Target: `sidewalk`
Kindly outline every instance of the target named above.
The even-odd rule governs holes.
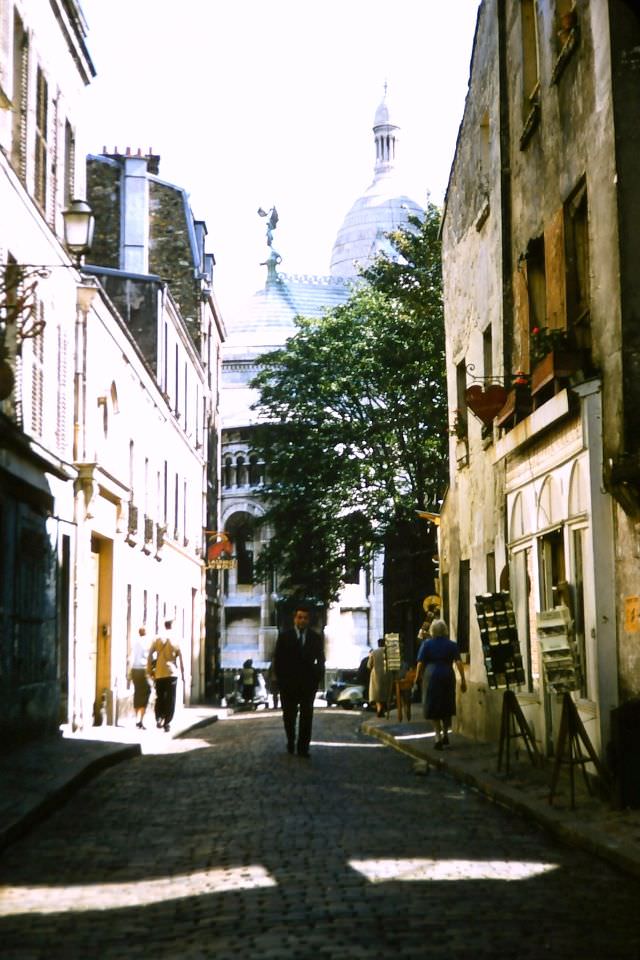
[[[361,732],[379,739],[416,760],[415,773],[428,773],[430,767],[442,769],[458,780],[478,790],[486,796],[538,824],[562,841],[584,849],[590,853],[608,861],[620,869],[640,877],[640,809],[615,810],[608,800],[588,793],[580,765],[575,767],[575,810],[570,807],[570,775],[567,766],[563,764],[552,805],[549,801],[553,764],[550,760],[541,767],[533,767],[523,745],[518,747],[519,755],[515,756],[515,743],[511,744],[510,775],[506,776],[504,758],[501,773],[497,770],[498,744],[474,741],[455,733],[450,735],[451,747],[440,752],[434,750],[435,739],[430,722],[421,719],[396,723],[393,716],[388,719],[364,719]]]
[[[170,735],[156,728],[150,711],[147,730],[137,730],[133,717],[122,721],[123,725],[94,727],[74,733],[63,727],[60,735],[20,746],[0,756],[0,851],[66,801],[78,787],[87,782],[108,766],[143,753],[157,753],[170,751],[173,739],[213,722],[228,712],[224,709],[207,707],[187,707],[177,712],[172,723]]]

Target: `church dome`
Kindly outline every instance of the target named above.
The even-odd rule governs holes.
[[[392,255],[391,245],[386,235],[406,223],[410,215],[423,216],[424,210],[418,203],[404,193],[395,164],[399,127],[393,122],[385,84],[385,94],[375,113],[373,130],[376,156],[373,181],[363,195],[357,199],[347,214],[338,232],[332,251],[330,270],[331,275],[353,278],[357,277],[359,267],[367,267],[381,251]]]

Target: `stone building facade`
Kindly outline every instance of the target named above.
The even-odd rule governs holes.
[[[451,484],[442,510],[440,557],[445,612],[467,658],[470,692],[459,703],[459,722],[463,731],[482,738],[498,738],[502,693],[489,685],[475,606],[477,595],[507,589],[513,604],[524,676],[517,688],[519,702],[543,752],[550,753],[556,741],[563,699],[545,666],[545,611],[567,623],[577,672],[568,686],[588,737],[603,757],[611,742],[611,710],[640,692],[638,598],[638,433],[635,424],[639,276],[633,266],[632,223],[638,208],[637,147],[640,95],[637,80],[640,21],[633,5],[619,0],[601,3],[521,0],[484,0],[479,8],[468,94],[447,193],[442,230],[449,404]]]
[[[205,252],[206,226],[193,218],[185,191],[156,177],[158,157],[112,156],[86,159],[80,118],[84,91],[94,74],[81,7],[75,0],[0,0],[0,509],[0,728],[3,745],[55,732],[62,723],[79,730],[94,723],[114,723],[132,708],[128,672],[133,634],[142,623],[153,637],[165,616],[173,617],[186,660],[187,697],[202,698],[213,650],[207,649],[207,584],[204,529],[218,522],[218,408],[220,345],[225,333],[212,289],[213,257]],[[64,244],[63,211],[88,192],[95,207],[96,231],[90,265],[70,256]]]
[[[0,0],[0,568],[0,728],[2,744],[51,732],[67,717],[70,638],[73,633],[73,560],[75,540],[74,393],[74,343],[78,305],[82,296],[83,278],[63,245],[63,210],[74,198],[84,196],[81,130],[77,129],[83,93],[95,72],[85,44],[86,28],[78,2],[54,0],[50,3]]]
[[[142,624],[150,637],[158,635],[166,618],[174,619],[174,638],[182,648],[186,669],[186,697],[201,701],[217,654],[216,636],[207,630],[207,592],[214,593],[206,572],[206,529],[218,522],[219,425],[218,405],[220,361],[224,328],[213,292],[213,256],[205,251],[206,225],[193,217],[185,189],[159,179],[159,157],[130,151],[125,154],[90,156],[87,161],[87,195],[96,216],[95,242],[85,272],[99,281],[102,301],[110,305],[113,317],[100,336],[95,324],[88,324],[87,381],[90,412],[87,447],[79,469],[91,492],[88,505],[83,503],[82,545],[90,578],[81,592],[87,627],[83,635],[98,636],[98,664],[87,680],[87,691],[95,679],[97,700],[105,696],[109,722],[129,706],[127,672],[133,638]],[[100,479],[106,474],[118,488],[117,493]]]

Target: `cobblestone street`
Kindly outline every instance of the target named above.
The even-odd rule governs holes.
[[[5,960],[69,958],[194,958],[282,960],[428,957],[432,960],[500,958],[637,959],[640,955],[640,883],[579,851],[560,846],[532,826],[436,771],[417,776],[410,759],[359,733],[359,714],[316,711],[311,761],[286,755],[280,714],[260,713],[226,719],[167,746],[167,753],[147,754],[110,768],[77,793],[63,808],[5,851],[0,869],[0,939]]]

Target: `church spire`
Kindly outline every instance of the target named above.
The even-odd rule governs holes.
[[[376,154],[376,158],[374,174],[376,178],[391,171],[394,167],[396,157],[397,137],[398,126],[392,122],[387,98],[388,88],[387,80],[385,80],[383,97],[376,111],[373,128]]]

